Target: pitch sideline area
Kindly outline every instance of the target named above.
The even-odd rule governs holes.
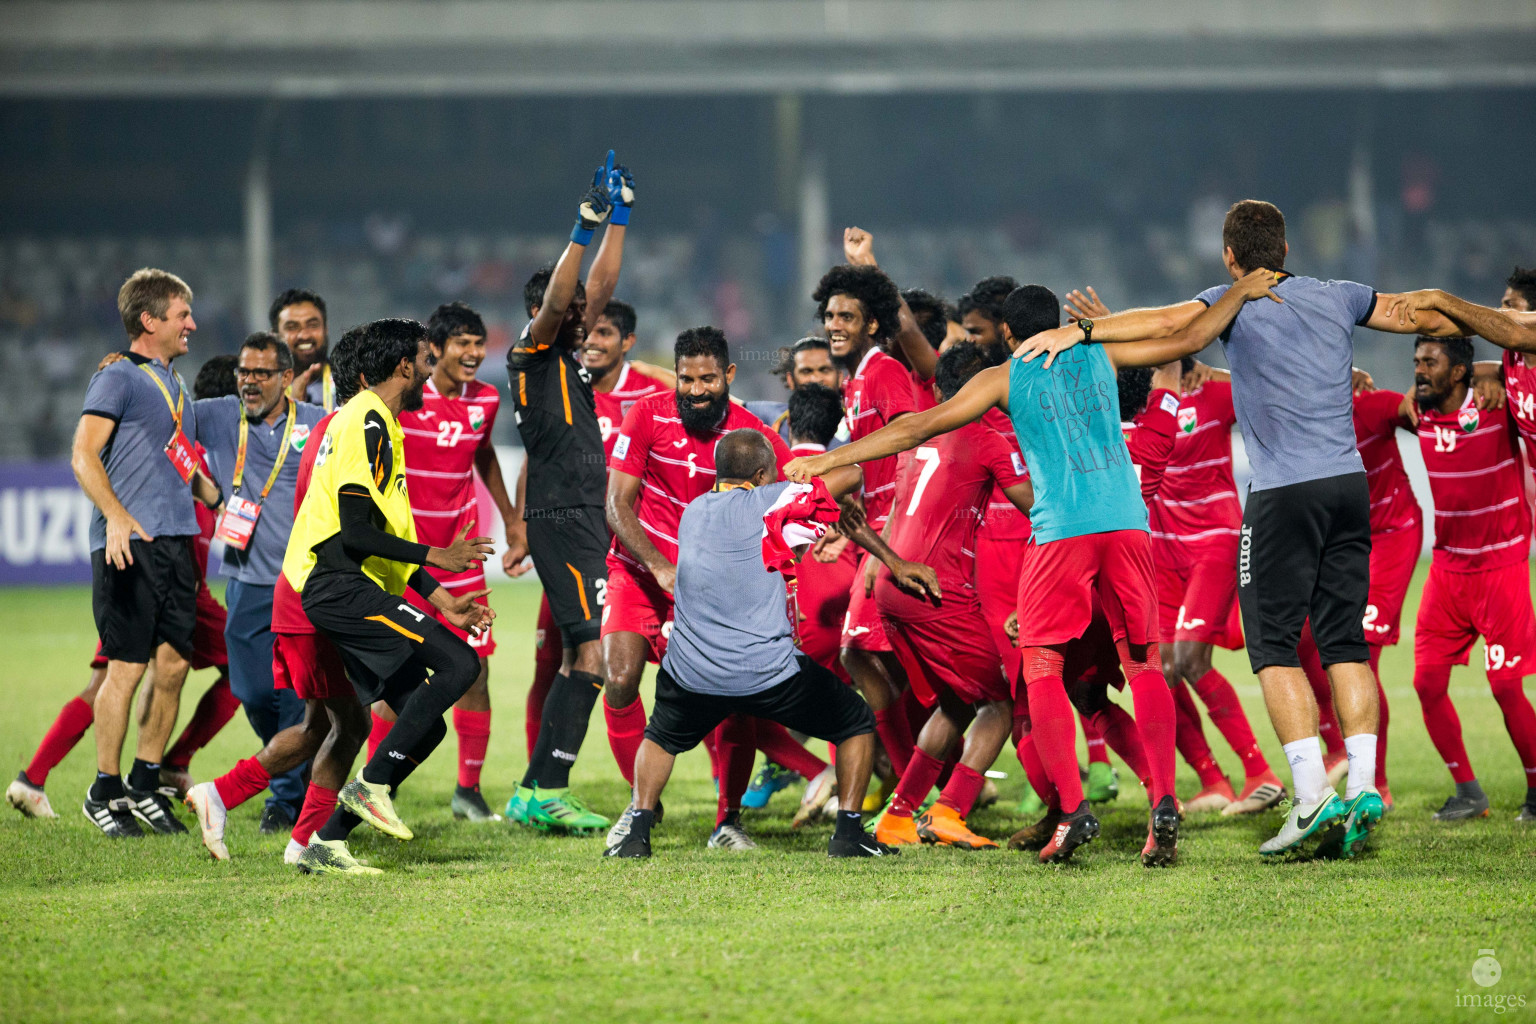
[[[1427,738],[1411,684],[1411,635],[1381,663],[1392,709],[1388,766],[1396,805],[1365,858],[1353,863],[1261,864],[1254,849],[1279,826],[1278,810],[1246,821],[1191,815],[1174,871],[1147,872],[1137,862],[1147,820],[1140,791],[1121,765],[1122,796],[1101,815],[1105,833],[1063,870],[1041,868],[1029,854],[919,849],[888,862],[828,862],[825,826],[792,832],[793,788],[746,822],[763,847],[749,856],[704,849],[716,801],[702,750],[681,757],[650,863],[617,863],[600,858],[601,839],[566,839],[452,820],[453,757],[433,758],[406,786],[398,805],[420,840],[406,845],[360,830],[353,848],[388,873],[378,879],[303,878],[279,860],[287,837],[258,835],[259,799],[231,815],[232,863],[211,863],[194,836],[108,843],[79,814],[94,766],[89,736],[47,780],[59,821],[35,822],[0,807],[0,916],[10,951],[0,968],[0,1021],[98,1020],[265,1021],[591,1020],[599,1016],[645,1020],[1092,1019],[1117,1010],[1129,1019],[1464,1019],[1471,995],[1536,1005],[1536,829],[1514,824],[1525,781],[1480,667],[1456,670],[1452,687],[1475,765],[1495,808],[1490,820],[1446,827],[1428,818],[1452,787]],[[0,747],[10,774],[24,764],[61,703],[84,686],[93,640],[86,589],[0,589],[10,679]],[[537,586],[508,583],[494,594],[499,649],[490,666],[495,720],[482,788],[500,811],[525,765],[522,698],[531,670]],[[626,797],[597,719],[573,779],[599,812],[618,813]],[[976,830],[1001,840],[1023,823],[1014,811],[1023,776],[1009,747],[999,760],[1004,800],[970,820]],[[1237,685],[1267,756],[1280,756],[1244,655],[1218,651],[1217,665]],[[191,767],[202,780],[259,746],[240,714]],[[1490,989],[1472,982],[1472,963],[1493,948],[1503,977]],[[183,698],[183,720],[213,675],[192,674]],[[1207,724],[1214,750],[1230,772],[1238,761]],[[1411,625],[1424,570],[1419,570],[1403,620]],[[1181,761],[1179,793],[1198,788]]]

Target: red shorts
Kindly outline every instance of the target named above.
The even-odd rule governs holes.
[[[887,635],[873,595],[866,595],[864,585],[864,573],[867,565],[873,556],[866,553],[860,561],[853,578],[850,590],[850,599],[843,623],[840,641],[841,647],[874,652],[891,652],[893,648]]]
[[[1094,618],[1094,596],[1098,596],[1114,639],[1125,638],[1135,645],[1158,640],[1156,588],[1148,534],[1138,529],[1084,535],[1045,543],[1032,542],[1024,552],[1019,583],[1018,608],[1021,647],[1055,645],[1083,636]]]
[[[279,689],[292,689],[299,698],[306,700],[320,700],[336,697],[355,697],[355,692],[347,676],[339,655],[329,639],[317,633],[292,634],[276,633],[274,643],[272,664],[275,687]]]
[[[1244,645],[1237,594],[1236,554],[1217,551],[1191,556],[1175,544],[1161,543],[1153,550],[1160,609],[1159,620],[1161,639],[1165,641],[1187,641],[1211,644],[1231,650],[1241,649]]]
[[[412,589],[407,588],[405,595],[409,603],[433,617],[456,636],[466,641],[479,657],[488,658],[495,652],[496,648],[492,627],[481,631],[478,636],[470,636],[468,632],[455,626],[446,619],[445,615],[428,600],[423,598]],[[464,589],[471,591],[485,589],[485,581],[483,575],[477,580],[461,584],[459,580],[454,580],[455,587],[449,591],[450,595]],[[475,599],[477,604],[489,607],[488,594]]]
[[[800,562],[796,570],[795,621],[797,646],[814,661],[846,680],[847,675],[840,662],[839,654],[843,625],[849,602],[851,588],[858,569],[857,550],[850,544],[836,561],[828,563],[817,562],[807,554]]]
[[[887,633],[895,649],[920,666],[929,687],[946,687],[968,703],[1009,700],[1010,688],[991,634],[982,617],[979,602],[957,608],[942,617],[900,617],[901,611],[921,603],[902,592],[888,580],[882,579],[876,587],[876,602],[886,616]]]
[[[1020,673],[1021,654],[1004,631],[1005,620],[1016,610],[1021,561],[1028,543],[1027,536],[1022,539],[992,537],[985,525],[978,535],[975,560],[977,592],[981,602],[982,615],[1004,666],[1005,678],[1012,680]]]
[[[205,581],[200,581],[196,597],[196,612],[193,639],[193,650],[190,662],[191,669],[200,670],[212,667],[226,668],[228,663],[224,634],[226,622],[226,610],[212,594]],[[105,668],[108,660],[101,656],[101,644],[99,640],[90,665],[93,670]]]
[[[1450,572],[1431,565],[1418,610],[1415,639],[1415,662],[1419,665],[1468,664],[1471,646],[1479,635],[1485,640],[1485,669],[1491,673],[1527,675],[1536,672],[1533,657],[1536,651],[1536,617],[1533,613],[1529,565],[1526,561],[1477,573]]]
[[[1371,542],[1369,596],[1363,620],[1366,643],[1377,646],[1393,646],[1399,641],[1402,607],[1422,550],[1423,524],[1418,524],[1388,533],[1372,535]]]
[[[673,624],[673,600],[648,573],[642,577],[625,563],[610,559],[608,566],[608,577],[601,621],[601,636],[622,632],[637,633],[646,639],[650,648],[649,661],[658,664],[665,653]]]

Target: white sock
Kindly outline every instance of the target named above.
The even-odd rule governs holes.
[[[1283,750],[1291,769],[1296,803],[1302,806],[1312,806],[1322,799],[1328,789],[1327,775],[1320,737],[1312,736],[1304,739],[1285,744]],[[1374,773],[1374,759],[1371,767]]]
[[[1359,734],[1345,737],[1345,743],[1349,765],[1345,798],[1352,799],[1363,791],[1374,788],[1377,751],[1377,736],[1373,734]]]

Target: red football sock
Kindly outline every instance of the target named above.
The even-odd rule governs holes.
[[[466,788],[478,786],[487,751],[491,725],[491,710],[477,711],[453,708],[453,725],[458,738],[458,786]]]
[[[944,761],[940,774],[935,783],[941,790],[947,785],[951,778],[954,770],[959,763],[959,759],[958,755],[952,755]]]
[[[1134,719],[1117,704],[1111,702],[1094,715],[1093,721],[1107,744],[1127,765],[1136,777],[1150,793],[1151,781],[1144,745]]]
[[[1033,647],[1024,652],[1024,661],[1034,745],[1044,769],[1060,797],[1061,808],[1068,813],[1075,812],[1084,801],[1076,754],[1076,722],[1063,683],[1063,658],[1060,652],[1052,648]]]
[[[984,776],[967,765],[961,763],[956,766],[948,784],[944,786],[938,801],[954,809],[961,818],[965,818],[972,810],[984,784]]]
[[[93,722],[93,707],[78,696],[65,704],[46,733],[26,771],[27,778],[37,787],[43,787],[49,773],[81,739]]]
[[[1215,760],[1201,728],[1199,713],[1185,684],[1180,680],[1172,690],[1176,713],[1176,730],[1175,739],[1177,751],[1196,772],[1203,789],[1226,781],[1224,773]]]
[[[1242,760],[1245,775],[1250,778],[1262,775],[1269,771],[1269,766],[1257,743],[1245,713],[1231,684],[1220,672],[1212,668],[1192,685],[1205,705],[1212,722]]]
[[[749,785],[756,756],[756,720],[748,715],[735,714],[729,717],[715,730],[718,757],[721,769],[717,808],[717,826],[723,822],[730,811],[740,809],[742,797]]]
[[[1131,679],[1129,684],[1135,708],[1135,721],[1146,755],[1151,784],[1148,789],[1151,800],[1155,806],[1163,797],[1174,794],[1176,713],[1172,695],[1160,670],[1149,667]]]
[[[1381,645],[1369,645],[1371,671],[1377,680],[1379,708],[1379,716],[1375,784],[1378,791],[1388,785],[1386,769],[1386,759],[1388,728],[1390,716],[1388,703],[1384,689],[1380,681],[1379,666],[1382,650]]]
[[[1319,711],[1319,731],[1329,756],[1345,753],[1342,730],[1333,703],[1331,685],[1321,664],[1320,657],[1309,623],[1304,627],[1298,650],[1301,667],[1313,691]]]
[[[916,748],[897,785],[891,811],[898,816],[912,816],[934,786],[943,767],[943,762],[920,748]]]
[[[1086,742],[1089,763],[1109,763],[1104,736],[1098,731],[1090,717],[1079,713],[1079,717]]]
[[[536,650],[535,672],[526,698],[525,711],[525,727],[528,755],[530,760],[541,728],[543,706],[555,678],[559,673],[562,660],[562,652],[559,644],[547,645],[553,653],[552,657],[544,647]]]
[[[192,717],[178,738],[161,760],[165,765],[186,768],[196,752],[205,747],[230,720],[241,705],[239,699],[232,694],[227,675],[221,675],[200,699]]]
[[[758,749],[762,751],[768,759],[783,767],[796,772],[809,781],[826,769],[828,765],[791,736],[785,727],[768,719],[758,719],[756,725],[756,740]]]
[[[1435,747],[1456,783],[1471,782],[1476,777],[1469,763],[1463,740],[1459,717],[1448,694],[1451,666],[1447,665],[1416,666],[1414,681],[1414,687],[1420,701],[1426,728]]]
[[[905,712],[898,702],[883,709],[874,711],[877,733],[897,774],[904,773],[913,754],[914,746],[913,734]]]
[[[256,757],[240,760],[230,771],[214,780],[214,784],[226,809],[233,809],[266,789],[270,780],[269,774]]]
[[[394,722],[383,719],[376,713],[371,712],[371,719],[372,723],[370,733],[367,740],[367,759],[371,761],[377,749],[393,726]]]
[[[1536,786],[1536,712],[1523,690],[1523,676],[1517,675],[1490,676],[1489,680],[1493,695],[1503,715],[1507,730],[1523,766],[1528,786]]]
[[[330,817],[336,806],[338,798],[338,791],[320,786],[312,782],[308,786],[302,807],[292,833],[292,838],[302,845],[307,846],[312,835],[321,828]]]
[[[614,709],[608,702],[605,695],[601,701],[611,750],[624,780],[633,787],[635,760],[642,741],[647,723],[647,716],[641,699],[638,695],[630,704],[621,709]]]
[[[720,775],[720,763],[716,735],[719,728],[707,734],[702,742],[710,761],[711,776],[718,786]]]

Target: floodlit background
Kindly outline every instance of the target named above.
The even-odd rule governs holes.
[[[1064,291],[1091,283],[1112,307],[1182,300],[1226,278],[1219,262],[1221,214],[1236,198],[1269,198],[1288,214],[1292,269],[1395,289],[1436,285],[1494,303],[1512,266],[1536,262],[1536,6],[1528,2],[1043,2],[832,0],[603,0],[531,3],[55,0],[7,3],[0,15],[0,502],[0,556],[54,565],[44,498],[27,498],[16,463],[62,464],[86,383],[100,354],[124,344],[113,301],[122,278],[143,264],[171,269],[192,284],[199,327],[182,374],[261,326],[272,294],[294,284],[319,290],[330,303],[332,342],[349,324],[391,314],[424,319],[440,301],[466,299],[494,326],[486,380],[504,382],[501,352],[523,325],[521,287],[529,272],[558,255],[585,182],[610,146],[636,173],[639,195],[618,295],[639,309],[639,352],[664,359],[677,330],[708,321],[726,329],[742,371],[737,393],[765,399],[781,392],[767,371],[774,349],[814,329],[809,288],[840,252],[840,228],[854,222],[875,232],[878,258],[898,282],[956,297],[983,276],[1002,273]],[[1385,384],[1404,388],[1412,377],[1407,344],[1362,330],[1358,358]],[[517,444],[511,416],[502,418],[497,441]]]

